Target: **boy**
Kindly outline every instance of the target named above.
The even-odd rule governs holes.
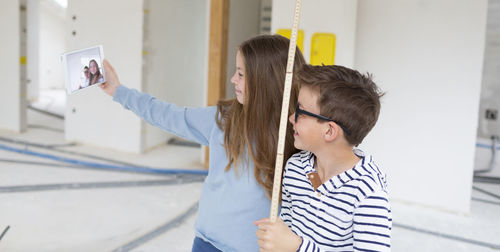
[[[257,233],[259,245],[262,251],[390,251],[390,235],[392,220],[386,184],[385,175],[374,162],[371,156],[353,148],[359,145],[376,123],[380,109],[379,99],[382,95],[369,75],[363,75],[354,70],[340,66],[316,66],[306,65],[296,75],[295,80],[301,86],[296,111],[289,119],[294,128],[294,146],[302,151],[290,157],[285,167],[282,190],[282,203],[280,217],[276,223],[270,223],[267,218],[255,222],[259,229]]]

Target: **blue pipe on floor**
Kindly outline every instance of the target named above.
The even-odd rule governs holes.
[[[485,148],[491,149],[492,147],[492,145],[484,144],[480,143],[476,143],[476,147]],[[500,150],[500,146],[499,146],[495,148],[497,149],[495,150]]]
[[[204,175],[208,175],[208,171],[202,170],[173,169],[160,169],[140,167],[128,166],[123,166],[104,164],[97,163],[68,158],[60,157],[54,155],[41,153],[24,149],[16,148],[0,144],[0,149],[27,155],[35,156],[47,159],[73,164],[89,167],[104,169],[108,169],[115,170],[136,172],[145,173],[172,174],[187,174]],[[491,145],[484,144],[480,143],[476,143],[476,147],[485,148],[491,149]],[[500,151],[500,146],[495,149]]]
[[[91,162],[68,158],[60,157],[54,155],[37,152],[25,149],[21,149],[12,147],[6,145],[0,144],[0,149],[13,152],[49,159],[66,163],[74,164],[88,167],[113,170],[126,171],[145,173],[171,174],[187,174],[204,175],[208,175],[208,171],[202,170],[175,169],[160,169],[140,167],[103,164]]]

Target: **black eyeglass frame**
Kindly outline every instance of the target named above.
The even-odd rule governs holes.
[[[350,132],[343,124],[336,120],[320,115],[304,110],[300,109],[298,103],[296,103],[295,116],[295,123],[297,122],[299,114],[300,115],[305,115],[317,118],[318,119],[326,121],[330,121],[334,122],[348,135],[352,134]]]

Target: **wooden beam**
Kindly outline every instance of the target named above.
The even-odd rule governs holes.
[[[227,54],[229,11],[229,0],[211,0],[210,7],[210,21],[209,44],[208,80],[207,105],[209,106],[213,106],[217,104],[218,100],[225,98],[226,74],[227,64]],[[205,167],[208,168],[209,160],[209,151],[206,147],[205,154]]]

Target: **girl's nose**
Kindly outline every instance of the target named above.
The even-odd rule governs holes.
[[[234,74],[233,75],[230,80],[232,84],[236,85],[235,77],[236,79],[236,73]]]

